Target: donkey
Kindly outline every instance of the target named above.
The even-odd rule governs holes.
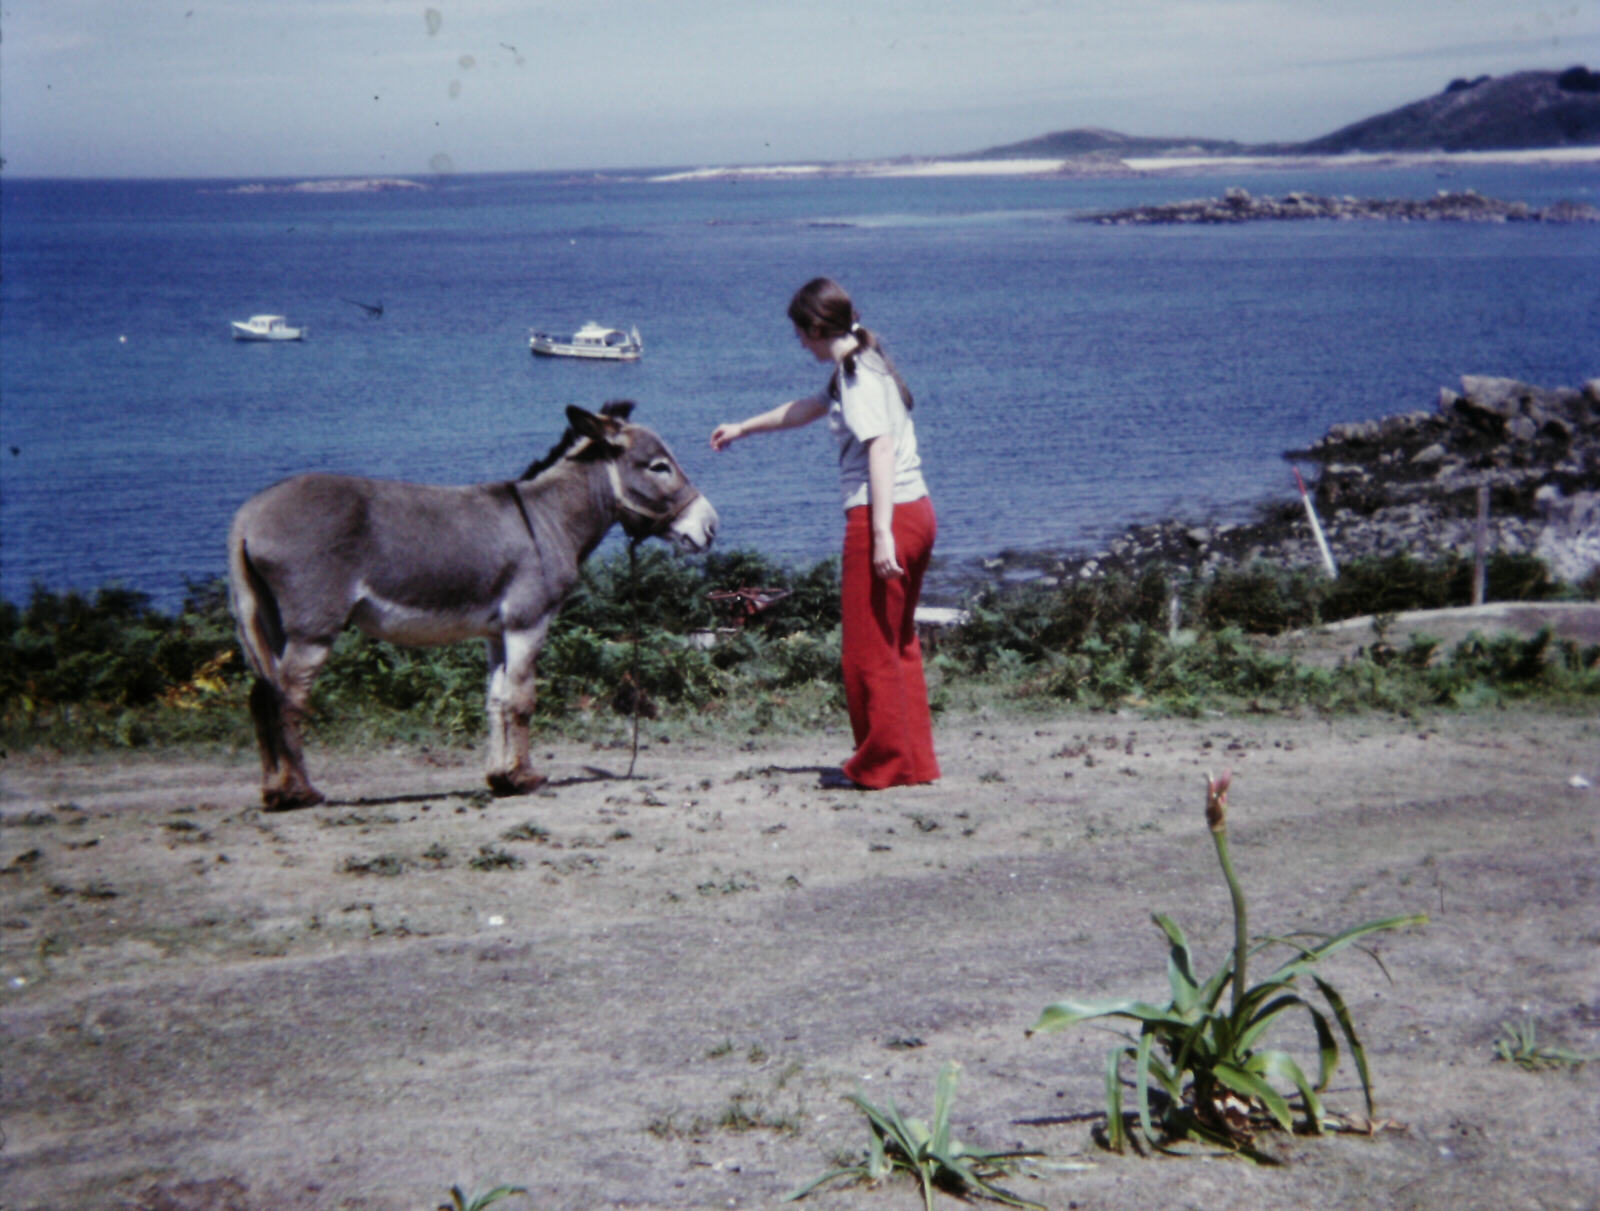
[[[290,810],[324,801],[305,771],[301,732],[312,686],[339,632],[349,626],[402,645],[431,646],[477,637],[488,640],[488,785],[502,796],[532,792],[546,780],[530,763],[530,718],[535,704],[534,663],[557,608],[579,577],[580,564],[617,521],[631,538],[665,537],[687,552],[705,550],[715,535],[719,518],[654,431],[628,422],[633,404],[615,401],[598,415],[570,406],[565,437],[516,481],[463,486],[432,486],[328,474],[306,474],[280,482],[249,499],[233,518],[229,539],[230,595],[241,644],[256,675],[249,700],[263,765],[263,799],[266,810]]]

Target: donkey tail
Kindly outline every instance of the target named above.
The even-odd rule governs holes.
[[[258,676],[277,684],[280,659],[286,642],[276,598],[270,586],[250,559],[245,538],[237,525],[229,541],[229,567],[230,601],[241,646],[251,666]]]

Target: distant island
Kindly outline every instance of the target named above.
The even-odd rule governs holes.
[[[299,181],[294,183],[272,182],[244,184],[230,188],[226,192],[236,194],[258,194],[281,193],[316,194],[380,192],[402,190],[420,190],[428,188],[424,184],[403,178],[332,178]]]
[[[1043,177],[1089,177],[1230,165],[1261,160],[1284,164],[1337,157],[1378,157],[1397,160],[1446,158],[1517,159],[1583,162],[1600,161],[1600,73],[1576,65],[1563,71],[1527,71],[1504,76],[1453,79],[1441,92],[1305,142],[1258,144],[1193,136],[1135,136],[1098,128],[1065,129],[1014,143],[943,157],[904,157],[887,160],[699,169],[660,175],[655,180],[785,178],[804,176],[852,176],[1025,175]]]

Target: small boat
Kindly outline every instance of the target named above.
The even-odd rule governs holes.
[[[531,352],[536,355],[615,360],[637,360],[642,354],[642,340],[636,327],[627,333],[592,322],[585,323],[575,334],[561,337],[534,330],[529,342]]]
[[[306,332],[305,327],[290,327],[284,316],[272,315],[254,315],[247,321],[232,321],[232,334],[234,339],[248,341],[286,341],[301,340]]]

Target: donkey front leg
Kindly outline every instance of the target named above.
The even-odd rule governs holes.
[[[546,776],[533,768],[530,759],[530,722],[535,703],[534,665],[549,622],[542,622],[528,631],[507,632],[501,638],[489,640],[489,676],[487,710],[490,730],[487,775],[488,785],[496,795],[515,795],[533,792],[546,781]]]

